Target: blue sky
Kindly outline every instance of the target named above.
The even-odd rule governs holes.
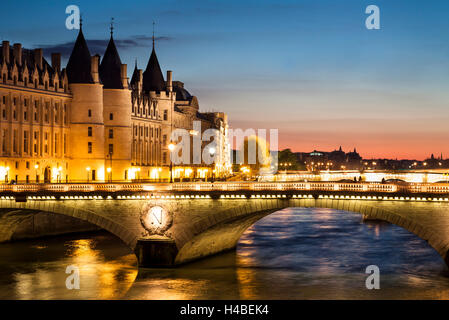
[[[25,48],[56,47],[75,40],[78,31],[65,29],[66,5],[77,4],[83,13],[83,29],[87,40],[108,40],[109,24],[111,16],[116,20],[114,37],[123,44],[118,47],[123,63],[127,63],[131,73],[137,57],[140,68],[145,68],[151,48],[152,21],[156,22],[157,52],[163,71],[173,70],[175,79],[185,82],[186,88],[198,97],[203,110],[221,110],[228,113],[232,126],[243,128],[276,128],[280,130],[280,145],[299,151],[334,149],[341,145],[346,150],[356,147],[366,157],[374,156],[424,158],[432,153],[449,155],[449,89],[449,1],[377,0],[308,0],[208,1],[204,0],[182,1],[175,0],[155,1],[3,1],[0,16],[0,39],[23,43]],[[365,29],[365,7],[376,4],[381,10],[381,30]],[[90,52],[103,54],[101,47]],[[125,40],[131,40],[132,45],[126,45]]]

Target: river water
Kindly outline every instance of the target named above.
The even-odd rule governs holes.
[[[138,269],[135,256],[120,240],[105,232],[68,236],[21,242],[0,245],[0,299],[335,299],[449,299],[449,271],[440,256],[424,241],[403,229],[386,223],[363,222],[359,214],[327,209],[288,208],[265,217],[252,226],[241,238],[236,250],[172,269]],[[380,270],[380,290],[366,290],[365,281],[368,276],[365,272],[367,265],[377,265]],[[66,269],[71,264],[80,269],[80,290],[70,290],[66,289]]]

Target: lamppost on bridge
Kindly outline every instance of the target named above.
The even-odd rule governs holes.
[[[108,179],[112,184],[112,157],[113,153],[111,147],[113,145],[110,145],[109,150],[108,156],[109,156],[110,163],[110,167],[107,168],[108,175]]]
[[[36,182],[37,183],[39,183],[39,178],[38,173],[39,165],[37,164],[35,164],[34,169],[35,167]]]
[[[90,167],[86,167],[87,175],[87,183],[89,183],[89,176],[91,168]]]
[[[61,183],[62,179],[62,167],[60,166],[57,170],[58,173],[57,178],[58,183]]]
[[[214,157],[216,151],[214,147],[210,147],[209,149],[209,153],[212,158]],[[211,177],[211,181],[213,184],[214,180],[214,170],[212,166]],[[212,159],[214,160],[213,162],[213,166],[214,166],[215,160],[216,159]]]
[[[175,147],[176,146],[172,143],[171,142],[168,146],[168,148],[170,152],[170,183],[173,183],[173,168],[172,155],[173,150],[174,152]]]

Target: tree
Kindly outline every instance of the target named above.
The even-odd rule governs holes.
[[[298,162],[297,157],[290,149],[284,149],[284,150],[278,152],[278,170],[305,170],[305,168],[304,164]]]

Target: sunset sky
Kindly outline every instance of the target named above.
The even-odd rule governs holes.
[[[115,37],[123,63],[127,63],[130,77],[137,57],[139,68],[145,68],[151,51],[152,21],[156,21],[157,53],[163,72],[173,70],[175,80],[183,81],[187,89],[199,98],[201,109],[205,111],[219,110],[228,113],[232,128],[279,128],[281,148],[290,147],[293,151],[332,150],[342,146],[345,151],[356,147],[363,157],[415,158],[423,159],[431,154],[449,156],[449,1],[377,0],[304,0],[288,1],[284,0],[224,1],[213,0],[115,1],[9,1],[3,1],[0,16],[0,40],[22,43],[25,48],[43,47],[46,53],[61,51],[66,62],[78,31],[65,29],[65,7],[76,3],[83,13],[83,31],[89,42],[91,54],[103,54],[109,37],[110,18],[115,17]],[[381,13],[381,30],[365,29],[365,8],[372,3],[380,7]]]

